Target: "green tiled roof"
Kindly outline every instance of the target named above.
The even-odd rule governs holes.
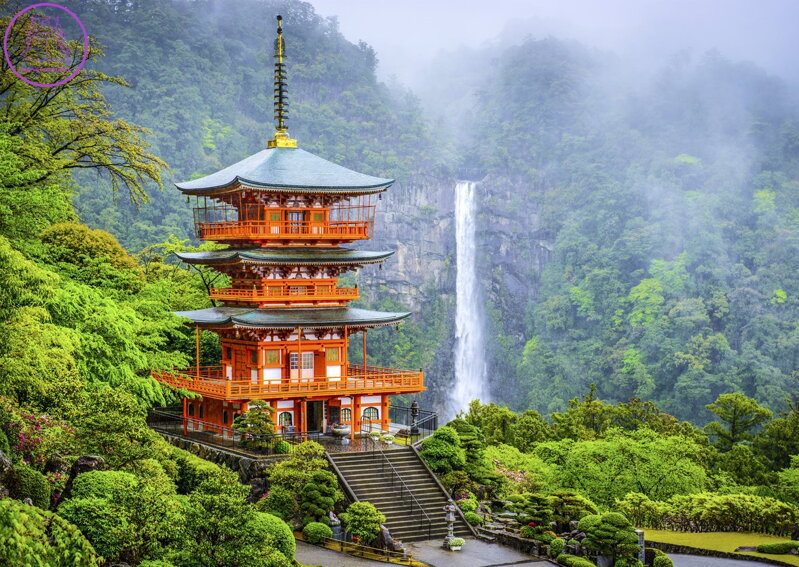
[[[224,306],[191,311],[175,312],[177,316],[190,318],[195,325],[210,327],[246,327],[267,329],[329,327],[372,327],[393,324],[407,317],[411,313],[398,313],[382,312],[346,307],[324,308],[302,308],[260,309],[244,307],[230,307]]]
[[[268,191],[281,191],[292,190],[347,194],[352,193],[362,194],[382,191],[392,184],[395,180],[375,177],[359,173],[338,165],[298,148],[274,148],[261,151],[235,164],[199,179],[175,184],[183,193],[206,195],[224,191],[240,183],[252,187]]]
[[[239,261],[250,263],[270,265],[359,265],[381,262],[393,254],[393,251],[364,251],[345,248],[301,247],[284,247],[276,248],[226,249],[192,253],[175,253],[182,260],[191,264],[212,264],[227,263]]]

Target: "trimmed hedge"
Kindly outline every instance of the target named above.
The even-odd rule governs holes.
[[[30,498],[34,505],[39,508],[47,510],[50,506],[51,488],[50,484],[42,473],[26,465],[19,464],[14,466],[9,485],[9,495],[13,498],[20,500]]]
[[[785,541],[787,542],[782,542],[761,544],[757,546],[757,552],[768,554],[787,554],[794,550],[799,548],[799,541]]]
[[[332,538],[332,529],[328,526],[319,522],[310,522],[303,528],[302,532],[306,541],[313,544],[317,544],[325,538]]]
[[[573,555],[569,554],[561,554],[556,558],[557,563],[566,567],[595,567],[594,563],[586,558]]]
[[[566,543],[562,538],[557,538],[551,541],[549,552],[549,557],[556,558],[561,555],[565,547]]]
[[[470,511],[463,514],[468,523],[473,526],[479,526],[484,524],[484,519],[474,512]]]
[[[674,567],[673,560],[663,553],[662,555],[655,555],[653,562],[653,567]]]
[[[284,440],[282,440],[274,445],[273,450],[275,454],[289,454],[291,451],[291,444]]]

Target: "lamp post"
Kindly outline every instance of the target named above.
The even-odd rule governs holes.
[[[645,560],[645,544],[644,531],[640,529],[636,529],[634,530],[638,537],[639,551],[638,558],[641,562],[643,564]]]
[[[445,512],[445,520],[447,524],[447,534],[445,537],[443,545],[444,548],[448,548],[450,540],[454,538],[454,532],[455,512],[456,508],[454,504],[450,501],[443,509]]]
[[[412,437],[419,434],[419,430],[417,424],[418,423],[419,407],[417,401],[414,399],[410,407],[411,419],[412,421],[410,433]]]

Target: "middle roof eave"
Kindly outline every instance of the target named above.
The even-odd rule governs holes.
[[[295,248],[266,248],[228,249],[191,253],[174,253],[182,260],[191,264],[215,264],[241,261],[249,263],[269,265],[360,265],[380,262],[393,255],[395,251],[373,251],[355,250],[347,248],[300,247]]]

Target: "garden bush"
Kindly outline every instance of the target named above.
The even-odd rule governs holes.
[[[368,545],[376,539],[380,529],[380,524],[385,523],[385,516],[372,504],[368,502],[363,501],[352,503],[340,517],[346,530],[355,536],[358,536],[362,542]]]
[[[0,428],[0,450],[8,456],[10,456],[11,451],[9,441],[7,436],[4,431]]]
[[[478,526],[483,525],[484,521],[482,517],[474,512],[470,511],[463,514],[469,524],[473,526]]]
[[[299,510],[299,505],[296,495],[288,489],[282,486],[272,486],[265,497],[259,500],[256,504],[257,511],[268,513],[278,517],[287,522],[292,523]]]
[[[276,443],[273,450],[275,454],[289,454],[291,451],[291,446],[286,440],[282,440]]]
[[[563,551],[566,545],[565,541],[561,538],[555,538],[550,544],[549,557],[555,558],[559,556]]]
[[[567,554],[562,553],[556,559],[557,563],[566,567],[596,567],[593,562],[583,557]]]
[[[512,503],[510,509],[517,514],[517,521],[521,524],[533,525],[542,529],[549,524],[552,516],[552,510],[549,505],[549,498],[545,495],[533,493],[526,493],[509,496],[508,500]]]
[[[589,500],[576,493],[568,491],[556,491],[551,494],[549,498],[549,507],[552,511],[552,518],[558,525],[564,529],[568,529],[568,523],[573,520],[578,520],[587,515],[596,514],[598,511],[595,505]]]
[[[19,464],[14,466],[9,483],[9,495],[13,498],[20,500],[30,498],[34,505],[43,509],[48,509],[50,505],[51,487],[45,476],[38,471],[26,465]]]
[[[312,473],[308,481],[302,488],[300,492],[300,508],[303,514],[303,525],[312,522],[320,522],[328,526],[330,521],[328,514],[334,509],[336,503],[344,498],[338,487],[338,480],[335,474],[324,470]]]
[[[600,515],[589,515],[580,520],[578,524],[578,529],[586,533],[586,537],[581,541],[587,548],[602,554],[616,557],[637,553],[639,549],[638,538],[633,527],[624,515],[616,512],[607,512]]]
[[[618,557],[614,563],[614,567],[644,567],[643,563],[636,557],[628,555]]]
[[[473,512],[479,507],[479,503],[475,496],[472,493],[468,492],[456,500],[456,503],[460,509],[464,512]]]
[[[92,498],[118,500],[122,495],[130,493],[137,484],[137,479],[133,474],[119,471],[91,471],[78,475],[74,480],[71,497],[75,499]]]
[[[432,436],[422,441],[420,454],[434,473],[445,474],[455,470],[460,470],[465,466],[466,462],[465,452],[460,443],[460,439],[456,430],[448,426],[441,426]]]
[[[127,550],[135,546],[135,535],[125,515],[120,513],[119,509],[106,499],[92,496],[87,498],[71,498],[62,503],[57,510],[59,515],[76,526],[92,544],[96,551],[105,558],[112,560],[118,558]]]
[[[332,530],[328,525],[317,522],[311,522],[304,527],[302,532],[307,542],[314,544],[321,542],[325,538],[332,538]]]
[[[672,559],[668,557],[664,552],[663,554],[655,556],[653,562],[653,567],[673,567],[673,563]]]
[[[248,522],[246,532],[252,537],[254,541],[259,541],[277,550],[290,562],[294,560],[296,549],[296,542],[292,530],[284,521],[277,517],[266,513],[257,513],[254,519]]]
[[[796,549],[799,548],[799,541],[785,541],[787,542],[782,542],[761,544],[757,546],[757,552],[768,554],[787,554]]]
[[[176,483],[179,494],[188,494],[195,491],[209,476],[214,476],[218,475],[223,471],[220,467],[210,462],[185,451],[181,451],[176,457],[177,471],[177,478]]]

